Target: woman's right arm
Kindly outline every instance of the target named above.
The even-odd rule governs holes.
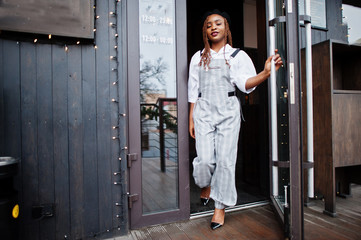
[[[195,138],[195,134],[193,116],[193,112],[195,103],[198,97],[198,90],[199,84],[198,86],[199,71],[200,51],[198,51],[198,52],[194,54],[191,60],[189,69],[188,90],[188,102],[190,102],[189,115],[189,132],[192,138]]]
[[[192,138],[195,138],[194,123],[193,119],[193,115],[194,103],[190,103],[189,119],[189,132]]]

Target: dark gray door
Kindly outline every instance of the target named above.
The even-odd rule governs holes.
[[[128,108],[129,132],[128,157],[130,224],[131,228],[189,218],[188,126],[187,85],[186,24],[186,0],[161,0],[157,1],[143,0],[137,1],[127,1],[127,42],[128,88],[129,104]]]
[[[283,221],[285,233],[285,236],[293,239],[303,239],[303,221],[302,186],[302,174],[300,146],[301,141],[300,120],[300,83],[299,60],[299,38],[298,1],[294,0],[277,1],[268,0],[268,10],[270,22],[269,37],[270,54],[273,54],[274,49],[278,49],[284,61],[284,67],[279,70],[276,75],[272,73],[270,84],[270,110],[271,128],[270,141],[271,152],[270,167],[271,183],[270,196],[277,213]]]

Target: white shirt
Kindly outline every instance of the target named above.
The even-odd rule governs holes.
[[[253,91],[256,87],[246,90],[246,87],[245,87],[247,79],[257,75],[255,68],[252,61],[248,55],[244,51],[240,51],[234,58],[231,58],[231,54],[236,50],[228,44],[221,48],[218,53],[211,49],[211,59],[224,59],[224,49],[225,47],[225,56],[228,61],[230,65],[230,82],[240,90],[245,93],[249,93]],[[191,60],[189,69],[188,90],[188,102],[195,103],[198,98],[199,78],[199,72],[200,68],[205,66],[198,66],[201,58],[199,50],[198,52],[194,54]]]

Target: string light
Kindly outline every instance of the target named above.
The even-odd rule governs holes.
[[[34,39],[34,43],[37,43],[38,39]]]
[[[76,44],[79,45],[80,43],[80,41],[77,41]]]
[[[64,48],[65,52],[68,52],[68,46],[66,44]]]
[[[97,49],[98,48],[97,45],[94,45],[94,49]]]
[[[51,33],[50,35],[49,33],[48,38],[51,39],[52,37]]]
[[[117,56],[118,56],[118,48],[117,44],[118,40],[117,39],[119,35],[118,36],[117,27],[117,22],[115,19],[113,22],[109,22],[109,27],[114,28],[109,30],[114,33],[115,40],[114,38],[115,45],[114,43],[114,50],[112,50],[116,53],[112,55],[114,56],[110,56],[110,60],[115,60],[115,62],[111,64],[116,64],[116,66],[112,66],[111,71],[115,73],[111,76],[115,76],[116,80],[112,82],[114,83],[112,85],[116,87],[116,91],[114,91],[115,96],[116,94],[116,99],[114,98],[113,97],[112,102],[114,102],[118,103],[117,99],[119,99],[119,95],[118,74],[118,64],[119,64]],[[111,128],[115,131],[117,131],[115,135],[119,137],[112,137],[113,141],[120,138],[120,133],[119,129],[120,123],[120,116],[126,114],[120,114],[120,104],[117,104],[113,107],[117,108],[118,115],[117,120],[118,124],[112,124],[115,125]],[[116,0],[114,3],[115,10],[109,12],[110,17],[114,17],[116,20],[117,14],[117,5],[120,1],[121,0]],[[117,142],[119,148],[120,148],[118,152],[118,160],[122,162],[122,159],[121,154],[123,150],[127,150],[129,148],[126,146],[122,148],[121,149],[120,143],[121,145],[121,141]],[[122,175],[122,168],[121,166],[119,170],[118,168],[115,172],[119,172],[118,176],[119,175],[121,178],[119,182],[115,182],[120,185],[118,186],[123,186]],[[125,216],[124,212],[122,210],[121,212],[116,214],[116,216],[119,220],[120,222],[124,222],[123,216]],[[118,204],[120,207],[123,203],[124,199],[123,198],[121,203],[120,201]],[[118,225],[118,230],[120,230],[120,228]]]

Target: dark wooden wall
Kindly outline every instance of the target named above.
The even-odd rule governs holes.
[[[327,25],[326,29],[318,28],[312,28],[311,37],[312,35],[312,44],[316,44],[324,41],[329,39],[333,39],[347,42],[347,26],[342,24],[342,0],[334,0],[330,1],[326,1],[326,17],[327,21],[326,25]],[[301,39],[300,44],[301,48],[304,48],[306,43],[305,36],[305,28],[301,26]]]
[[[118,158],[125,159],[125,153],[122,149],[126,146],[126,120],[119,114],[126,112],[126,86],[122,72],[122,20],[125,10],[124,3],[113,1],[97,1],[95,15],[100,17],[95,20],[96,31],[95,46],[91,44],[68,45],[66,50],[65,44],[37,43],[22,40],[0,39],[0,155],[21,158],[19,172],[14,182],[19,192],[20,208],[20,239],[85,239],[97,236],[110,236],[123,234],[127,232],[126,176],[126,164]],[[41,219],[34,219],[31,208],[43,204],[55,204],[54,216]],[[109,26],[110,22],[117,23],[116,27]],[[114,60],[109,56],[118,56]],[[110,15],[111,11],[119,14]],[[113,97],[119,101],[112,102]],[[114,175],[115,171],[121,174]]]

